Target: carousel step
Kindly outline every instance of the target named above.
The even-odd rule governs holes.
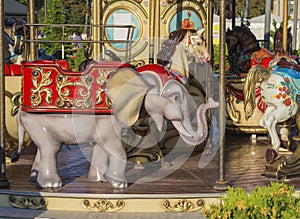
[[[26,219],[27,218],[33,218],[37,219],[42,218],[51,218],[64,219],[89,218],[113,219],[154,219],[161,219],[159,218],[168,219],[196,219],[194,218],[201,219],[206,219],[201,212],[192,212],[174,213],[160,212],[156,213],[150,212],[137,213],[133,212],[129,213],[124,213],[118,212],[114,213],[94,212],[75,211],[71,211],[63,210],[65,211],[51,210],[41,210],[23,209],[19,209],[8,207],[0,207],[0,218],[13,219],[18,218],[18,219],[22,218]]]

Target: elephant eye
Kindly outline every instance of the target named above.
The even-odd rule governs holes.
[[[179,100],[179,95],[174,95],[173,99],[177,101]]]

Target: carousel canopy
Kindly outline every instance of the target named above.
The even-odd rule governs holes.
[[[13,0],[4,0],[4,8],[5,16],[25,16],[26,18],[27,12],[27,8],[26,6],[22,4],[17,1]]]

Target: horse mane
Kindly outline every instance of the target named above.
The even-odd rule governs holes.
[[[170,33],[168,39],[165,40],[162,45],[160,50],[157,55],[157,63],[162,65],[165,66],[171,63],[171,58],[174,54],[176,49],[176,46],[185,38],[187,31],[186,29],[179,29]],[[191,33],[196,33],[196,30],[190,30]]]
[[[257,41],[256,37],[251,31],[248,27],[242,26],[236,26],[232,29],[232,33],[234,33],[239,34],[237,33],[241,32],[248,35],[248,37],[252,37],[253,38]]]

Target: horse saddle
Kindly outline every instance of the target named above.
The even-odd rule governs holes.
[[[260,64],[261,63],[263,59],[269,58],[273,58],[275,55],[275,54],[265,48],[263,48],[257,51],[252,54],[252,57],[256,63]]]

